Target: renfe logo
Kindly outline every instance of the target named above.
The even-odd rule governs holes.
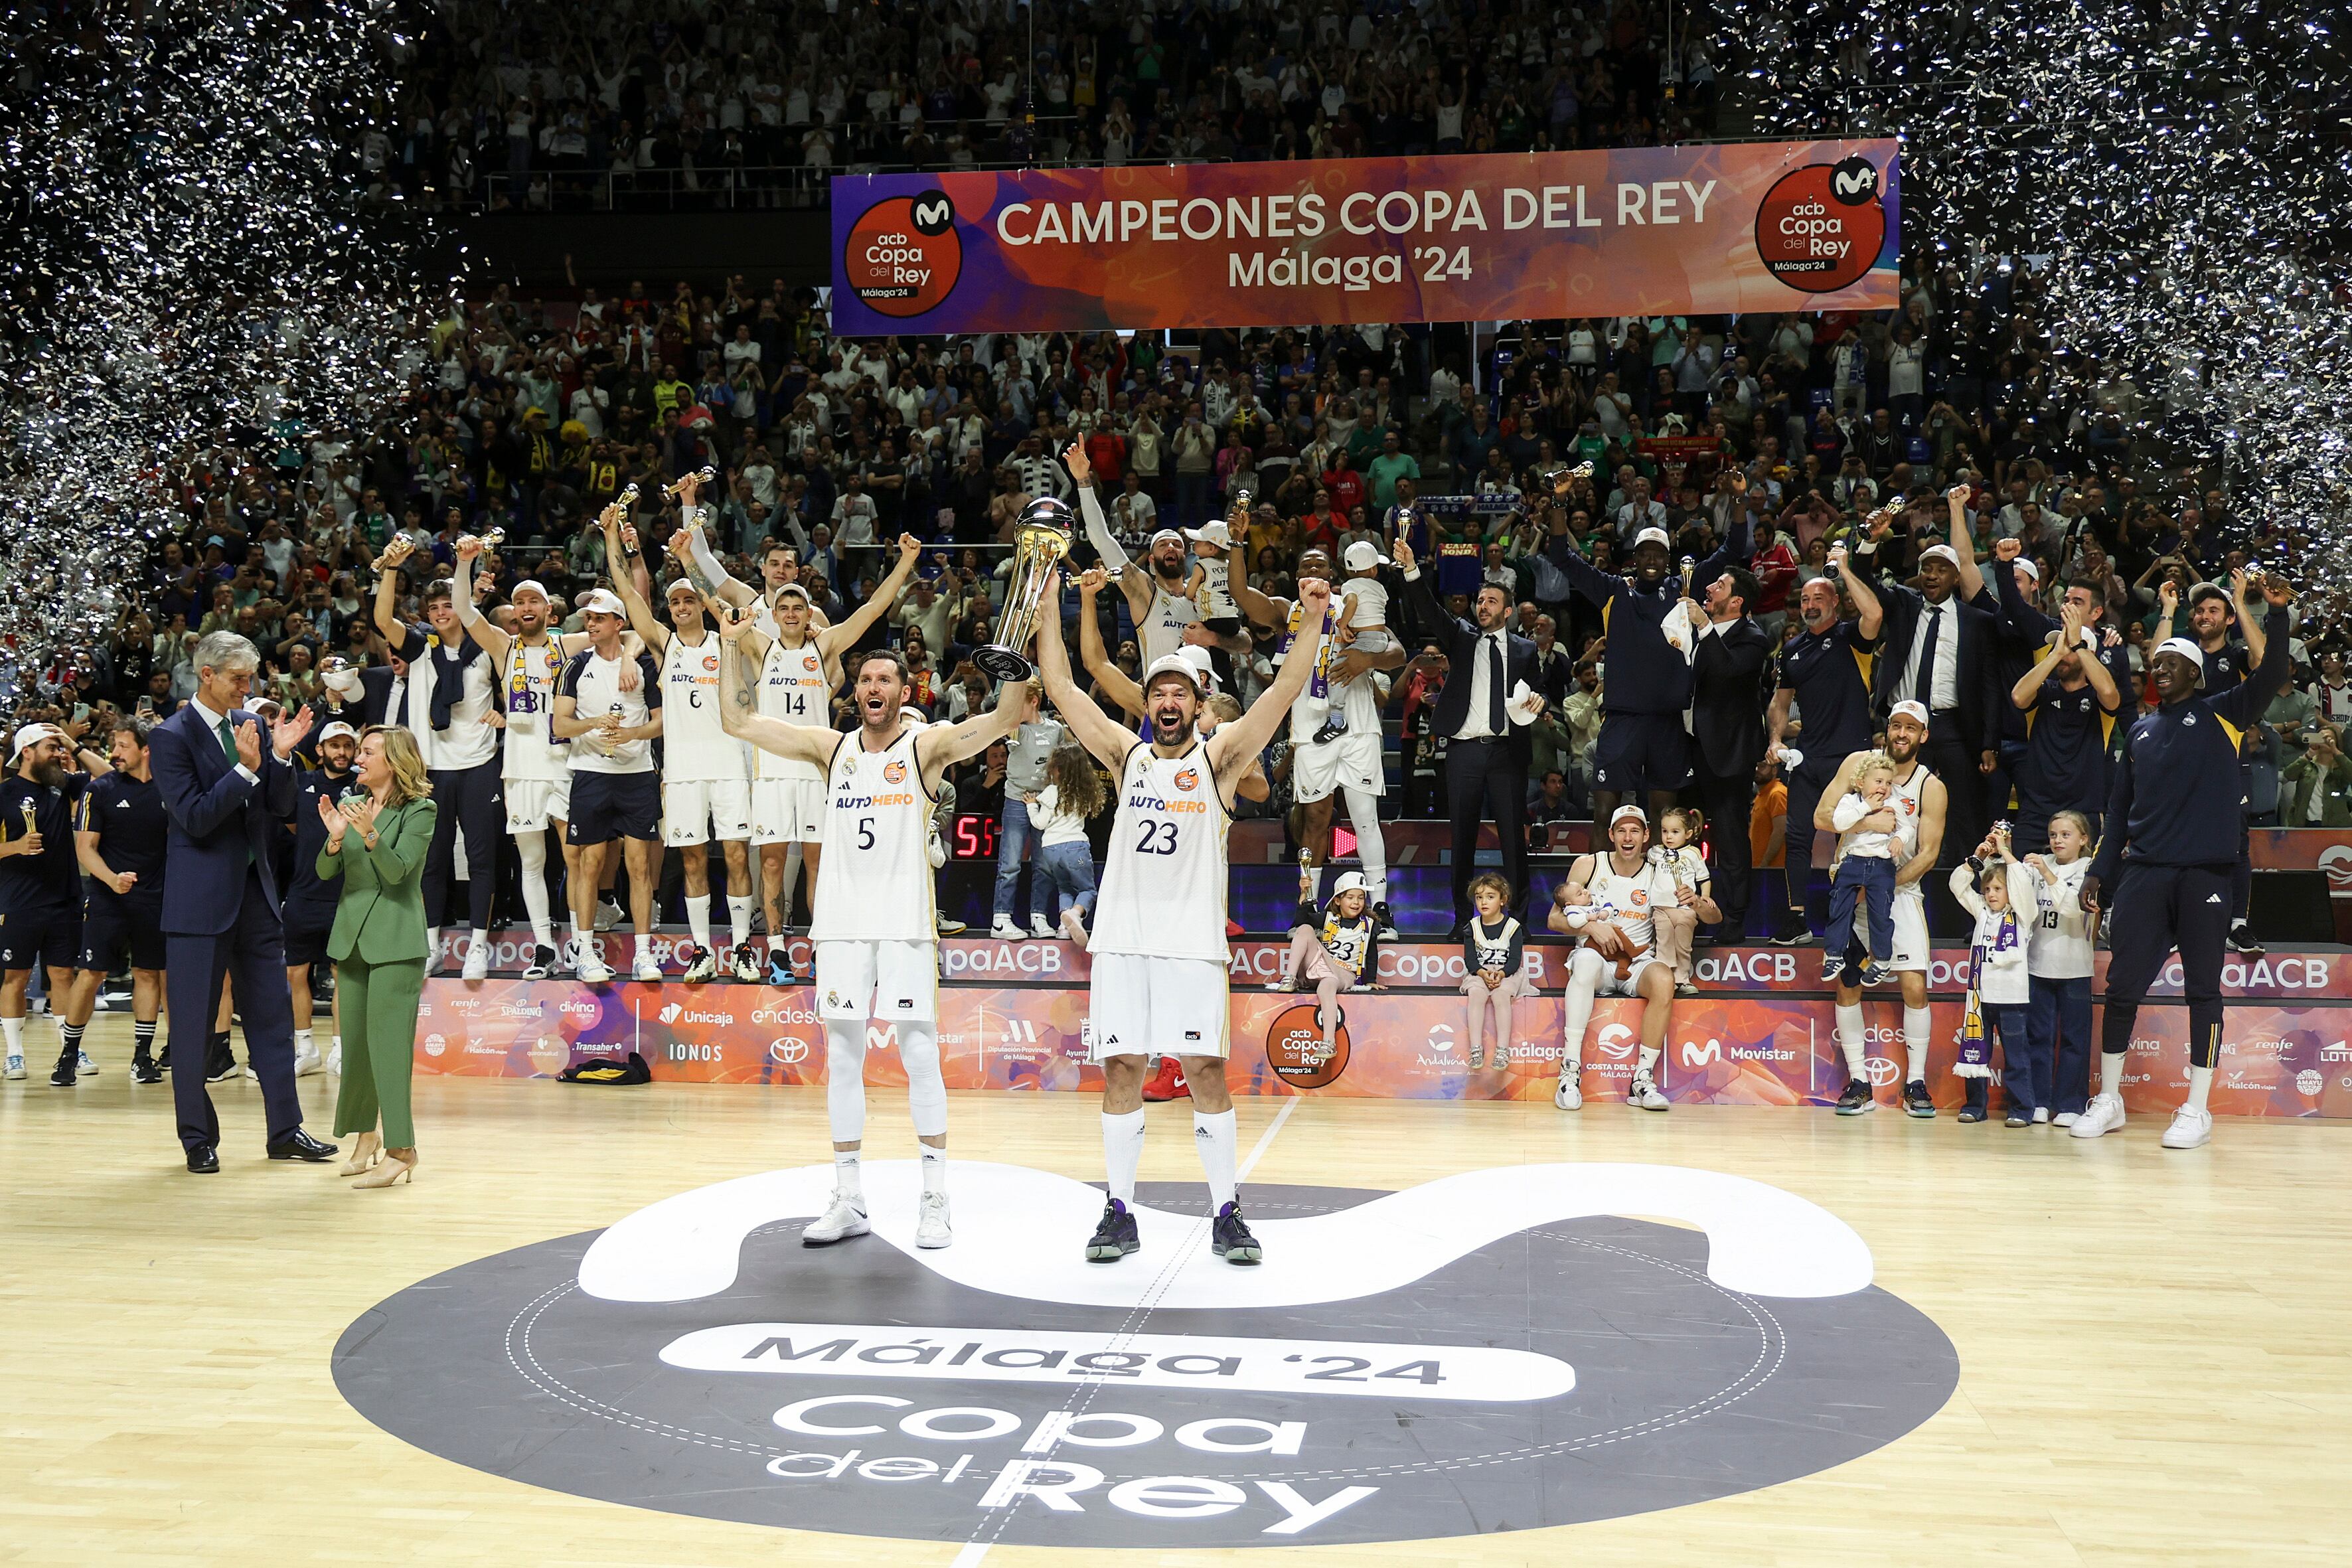
[[[751,1175],[663,1199],[580,1242],[541,1242],[442,1274],[369,1310],[333,1357],[341,1387],[369,1418],[416,1447],[531,1485],[703,1517],[936,1542],[1159,1551],[1421,1540],[1622,1516],[1751,1490],[1843,1464],[1901,1436],[1937,1410],[1957,1384],[1958,1361],[1932,1322],[1872,1284],[1869,1250],[1834,1215],[1764,1184],[1702,1170],[1633,1164],[1511,1164],[1395,1192],[1255,1186],[1267,1261],[1234,1271],[1209,1258],[1195,1186],[1146,1185],[1134,1206],[1144,1258],[1089,1266],[1076,1246],[1099,1215],[1101,1190],[1051,1173],[972,1161],[958,1165],[957,1195],[972,1213],[1021,1215],[991,1247],[915,1247],[919,1167],[892,1160],[865,1169],[874,1235],[824,1250],[791,1245],[832,1194],[830,1164]],[[1758,1420],[1803,1440],[1755,1444]],[[1525,1288],[1482,1289],[1501,1265]]]

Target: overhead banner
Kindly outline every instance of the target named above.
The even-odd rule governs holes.
[[[1898,305],[1896,142],[1876,139],[1423,157],[836,176],[833,182],[834,330],[845,335],[1410,322],[1890,308]]]

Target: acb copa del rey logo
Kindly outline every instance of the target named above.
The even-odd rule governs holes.
[[[946,193],[934,190],[915,195],[885,199],[866,209],[851,226],[842,258],[842,279],[859,302],[881,315],[898,318],[918,317],[943,301],[955,286],[962,263],[961,239],[955,229],[955,209]]]
[[[1808,293],[1831,293],[1861,280],[1877,258],[1886,235],[1884,171],[1859,154],[1832,164],[1814,164],[1795,170],[1777,181],[1760,201],[1756,222],[1756,242],[1765,267],[1777,280]]]

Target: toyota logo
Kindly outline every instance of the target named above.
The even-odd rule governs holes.
[[[1892,1058],[1873,1056],[1864,1058],[1870,1082],[1875,1088],[1883,1088],[1895,1084],[1899,1080],[1901,1068]]]
[[[787,1037],[772,1040],[768,1053],[773,1061],[785,1066],[797,1065],[807,1058],[810,1049],[808,1043],[797,1037]]]

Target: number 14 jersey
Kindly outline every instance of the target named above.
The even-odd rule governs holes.
[[[1205,742],[1197,741],[1177,758],[1161,757],[1148,742],[1132,746],[1122,768],[1096,922],[1089,944],[1090,952],[1227,962],[1227,858],[1230,816],[1217,788]]]

